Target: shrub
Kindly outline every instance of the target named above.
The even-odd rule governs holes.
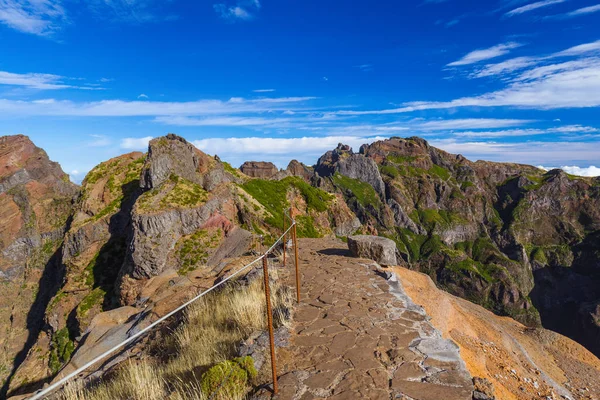
[[[250,380],[257,376],[257,372],[254,367],[254,363],[252,358],[248,356],[242,358],[238,358],[228,361],[224,361],[214,366],[204,373],[201,379],[201,388],[204,395],[213,399],[229,400],[242,399],[248,391]]]
[[[62,367],[65,363],[69,361],[74,350],[74,343],[70,338],[68,329],[66,327],[57,331],[52,335],[51,348],[49,362],[49,367],[53,374],[56,374]]]

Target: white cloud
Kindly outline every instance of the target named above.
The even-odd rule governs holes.
[[[296,158],[308,163],[313,163],[325,152],[336,147],[338,143],[349,144],[356,152],[363,143],[371,143],[378,140],[384,140],[388,136],[370,136],[366,137],[342,135],[334,136],[310,136],[295,138],[276,138],[256,137],[234,138],[210,138],[193,141],[194,146],[209,154],[216,154],[223,159],[231,161],[233,165],[239,165],[246,160],[261,160],[274,162],[280,167],[285,167],[291,158]],[[600,160],[600,147],[597,142],[550,142],[536,141],[505,143],[501,143],[490,141],[452,139],[429,140],[430,144],[454,154],[462,154],[472,160],[482,159],[509,162],[515,162],[536,165],[544,164],[567,165],[567,163],[588,163],[592,160]]]
[[[531,57],[518,57],[511,59],[507,60],[500,63],[493,64],[489,64],[477,70],[470,75],[471,78],[479,78],[498,75],[502,75],[510,73],[530,67],[535,65],[539,63],[539,59]]]
[[[252,113],[293,110],[293,106],[315,99],[315,97],[285,97],[283,98],[266,98],[254,99],[232,98],[227,101],[207,99],[189,102],[128,101],[118,100],[107,100],[83,103],[64,100],[47,99],[30,101],[0,99],[0,115],[45,116],[106,116],[119,117],[152,116],[174,116],[178,115],[191,116],[229,114]]]
[[[238,127],[267,126],[283,127],[293,121],[288,118],[273,118],[251,117],[237,117],[223,116],[208,118],[193,118],[182,116],[169,116],[165,117],[157,117],[154,121],[168,125],[187,126],[221,126]]]
[[[599,4],[597,5],[596,5],[585,7],[563,14],[563,17],[569,18],[599,12],[600,10],[600,4]]]
[[[143,94],[138,95],[137,98],[140,99],[147,99],[149,98],[148,95],[141,93]]]
[[[597,41],[583,44],[571,47],[571,48],[553,54],[551,57],[577,56],[595,52],[600,52],[600,40]]]
[[[259,0],[239,0],[234,4],[228,4],[222,3],[214,4],[213,8],[218,15],[222,18],[230,21],[241,20],[251,20],[255,18],[256,13],[261,7]]]
[[[67,21],[67,15],[65,10],[62,5],[60,0],[0,0],[0,23],[1,23],[13,29],[26,33],[42,36],[49,36],[58,29]]]
[[[273,89],[255,89],[257,90],[253,90],[253,92],[258,93],[263,93],[274,92],[277,90]]]
[[[297,154],[319,156],[327,151],[334,149],[338,143],[342,143],[347,144],[357,150],[362,144],[385,139],[384,137],[331,136],[325,137],[278,138],[251,137],[241,138],[212,138],[193,141],[193,144],[201,150],[209,154],[218,154],[219,156],[238,155],[260,155],[260,156]]]
[[[70,175],[76,176],[80,174],[81,173],[77,170],[74,170],[70,172]]]
[[[547,171],[554,169],[561,169],[566,172],[573,175],[588,177],[595,177],[600,176],[600,168],[593,166],[586,167],[572,166],[550,167],[539,166],[537,167]]]
[[[546,56],[530,57],[518,57],[494,64],[488,64],[483,67],[477,69],[468,76],[471,78],[479,78],[493,76],[509,76],[514,72],[544,63],[560,57],[573,57],[587,55],[592,55],[595,53],[600,53],[600,40],[597,41],[578,45]]]
[[[473,64],[482,61],[498,57],[509,53],[511,50],[522,46],[521,44],[514,42],[510,42],[501,44],[485,49],[481,49],[470,52],[459,60],[453,62],[448,64],[448,66],[460,66]]]
[[[69,78],[53,74],[37,73],[31,73],[21,74],[4,71],[0,71],[0,85],[16,86],[39,90],[77,89],[84,90],[101,90],[105,89],[94,84],[88,84],[88,86],[76,86],[65,83],[65,81],[74,79],[81,80],[77,78]]]
[[[431,101],[419,101],[405,103],[403,107],[391,109],[366,111],[338,111],[336,115],[380,115],[404,113],[422,110],[437,109],[449,109],[463,107],[515,107],[540,109],[579,108],[600,107],[600,57],[589,57],[582,59],[556,64],[536,67],[525,71],[511,80],[506,88],[477,96],[460,98],[455,100],[439,102]]]
[[[504,14],[509,17],[522,14],[528,12],[541,8],[565,2],[567,0],[545,0],[526,5],[512,10]]]
[[[443,130],[466,129],[482,129],[501,128],[518,126],[535,122],[534,120],[505,119],[466,118],[468,119],[457,119],[435,120],[415,124],[414,127],[423,130]]]
[[[591,127],[578,125],[568,125],[568,126],[548,128],[546,129],[514,129],[494,131],[467,131],[453,132],[453,135],[457,137],[480,138],[491,138],[514,137],[529,136],[553,134],[573,134],[584,133],[599,132],[599,129]]]
[[[551,142],[535,141],[504,143],[489,141],[466,141],[454,139],[429,140],[430,145],[437,147],[454,154],[461,154],[472,160],[485,160],[505,162],[514,162],[535,165],[551,164],[560,165],[567,165],[567,163],[588,163],[592,160],[600,160],[600,142]]]
[[[4,71],[0,71],[0,85],[7,85],[28,87],[33,89],[50,90],[69,88],[71,86],[60,83],[64,78],[61,76],[50,74],[33,73],[21,74],[12,73]]]
[[[126,138],[122,139],[120,147],[123,149],[131,150],[135,150],[146,151],[148,147],[149,142],[154,138],[148,135],[148,137],[138,138]]]

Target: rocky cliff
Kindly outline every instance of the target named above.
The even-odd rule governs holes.
[[[328,190],[342,192],[348,204],[368,230],[393,239],[409,267],[429,274],[437,284],[452,293],[484,306],[500,315],[508,315],[530,326],[542,325],[580,341],[596,354],[600,354],[599,340],[598,305],[600,298],[600,275],[597,240],[600,227],[600,179],[573,177],[559,170],[546,172],[530,166],[502,163],[472,162],[459,155],[452,155],[432,147],[420,138],[393,138],[361,147],[359,154],[354,154],[348,147],[341,145],[321,158],[315,168],[317,175],[313,183]],[[378,171],[366,166],[370,163],[376,164]],[[384,194],[380,188],[380,179],[384,184]]]
[[[25,392],[54,376],[89,337],[98,337],[93,318],[125,305],[129,314],[146,306],[152,288],[159,282],[192,273],[196,279],[213,279],[224,268],[223,259],[238,256],[272,242],[284,226],[284,208],[295,207],[299,237],[349,236],[355,234],[377,234],[395,241],[402,265],[428,274],[439,287],[530,326],[543,326],[576,339],[598,355],[600,302],[600,179],[573,177],[561,171],[544,172],[532,166],[471,161],[432,147],[420,138],[395,138],[362,146],[358,153],[343,144],[322,156],[312,168],[293,160],[285,171],[263,163],[247,163],[242,171],[200,151],[180,137],[171,134],[151,141],[147,154],[130,153],[102,163],[88,174],[79,189],[25,137],[0,138],[0,278],[12,291],[3,301],[13,309],[2,321],[11,321],[3,342],[6,356],[0,372],[9,377],[12,393]]]
[[[14,372],[14,367],[22,361],[35,341],[43,325],[43,316],[48,303],[60,285],[64,273],[60,261],[60,249],[71,212],[73,198],[77,190],[57,163],[51,162],[45,152],[36,146],[25,136],[0,137],[0,282],[2,289],[0,300],[0,320],[2,325],[0,331],[0,379],[2,386],[0,398],[6,393],[8,381]]]

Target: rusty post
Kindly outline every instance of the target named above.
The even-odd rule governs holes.
[[[268,329],[269,330],[270,342],[271,361],[273,384],[273,388],[274,394],[278,394],[278,387],[276,365],[274,340],[273,323],[272,310],[270,292],[270,288],[268,270],[268,265],[267,254],[265,254],[263,258],[264,281],[267,311]]]
[[[286,211],[284,208],[283,217],[283,236],[282,240],[283,248],[283,267],[287,266],[286,265],[286,239],[285,235],[286,229]]]
[[[297,303],[300,303],[300,275],[299,271],[298,252],[298,247],[297,232],[295,220],[293,220],[293,224],[292,235],[294,249],[295,257],[296,282],[297,299]]]

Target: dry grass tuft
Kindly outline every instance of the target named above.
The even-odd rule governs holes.
[[[131,361],[120,367],[114,378],[90,387],[84,387],[80,384],[72,384],[64,389],[60,396],[60,400],[110,400],[118,399],[147,400],[171,399],[178,400],[206,400],[210,394],[203,393],[200,384],[203,373],[216,364],[232,359],[236,356],[237,345],[252,333],[266,328],[266,314],[265,297],[262,279],[254,279],[249,285],[243,285],[235,282],[225,287],[221,291],[210,294],[191,306],[186,312],[183,323],[162,341],[157,341],[151,344],[150,351],[153,359],[136,362]],[[293,302],[293,293],[289,288],[283,286],[278,278],[276,269],[272,268],[270,272],[271,278],[272,302],[276,327],[289,324],[289,309]],[[242,395],[233,400],[242,400],[246,395]],[[241,392],[246,393],[251,389],[247,387]]]

